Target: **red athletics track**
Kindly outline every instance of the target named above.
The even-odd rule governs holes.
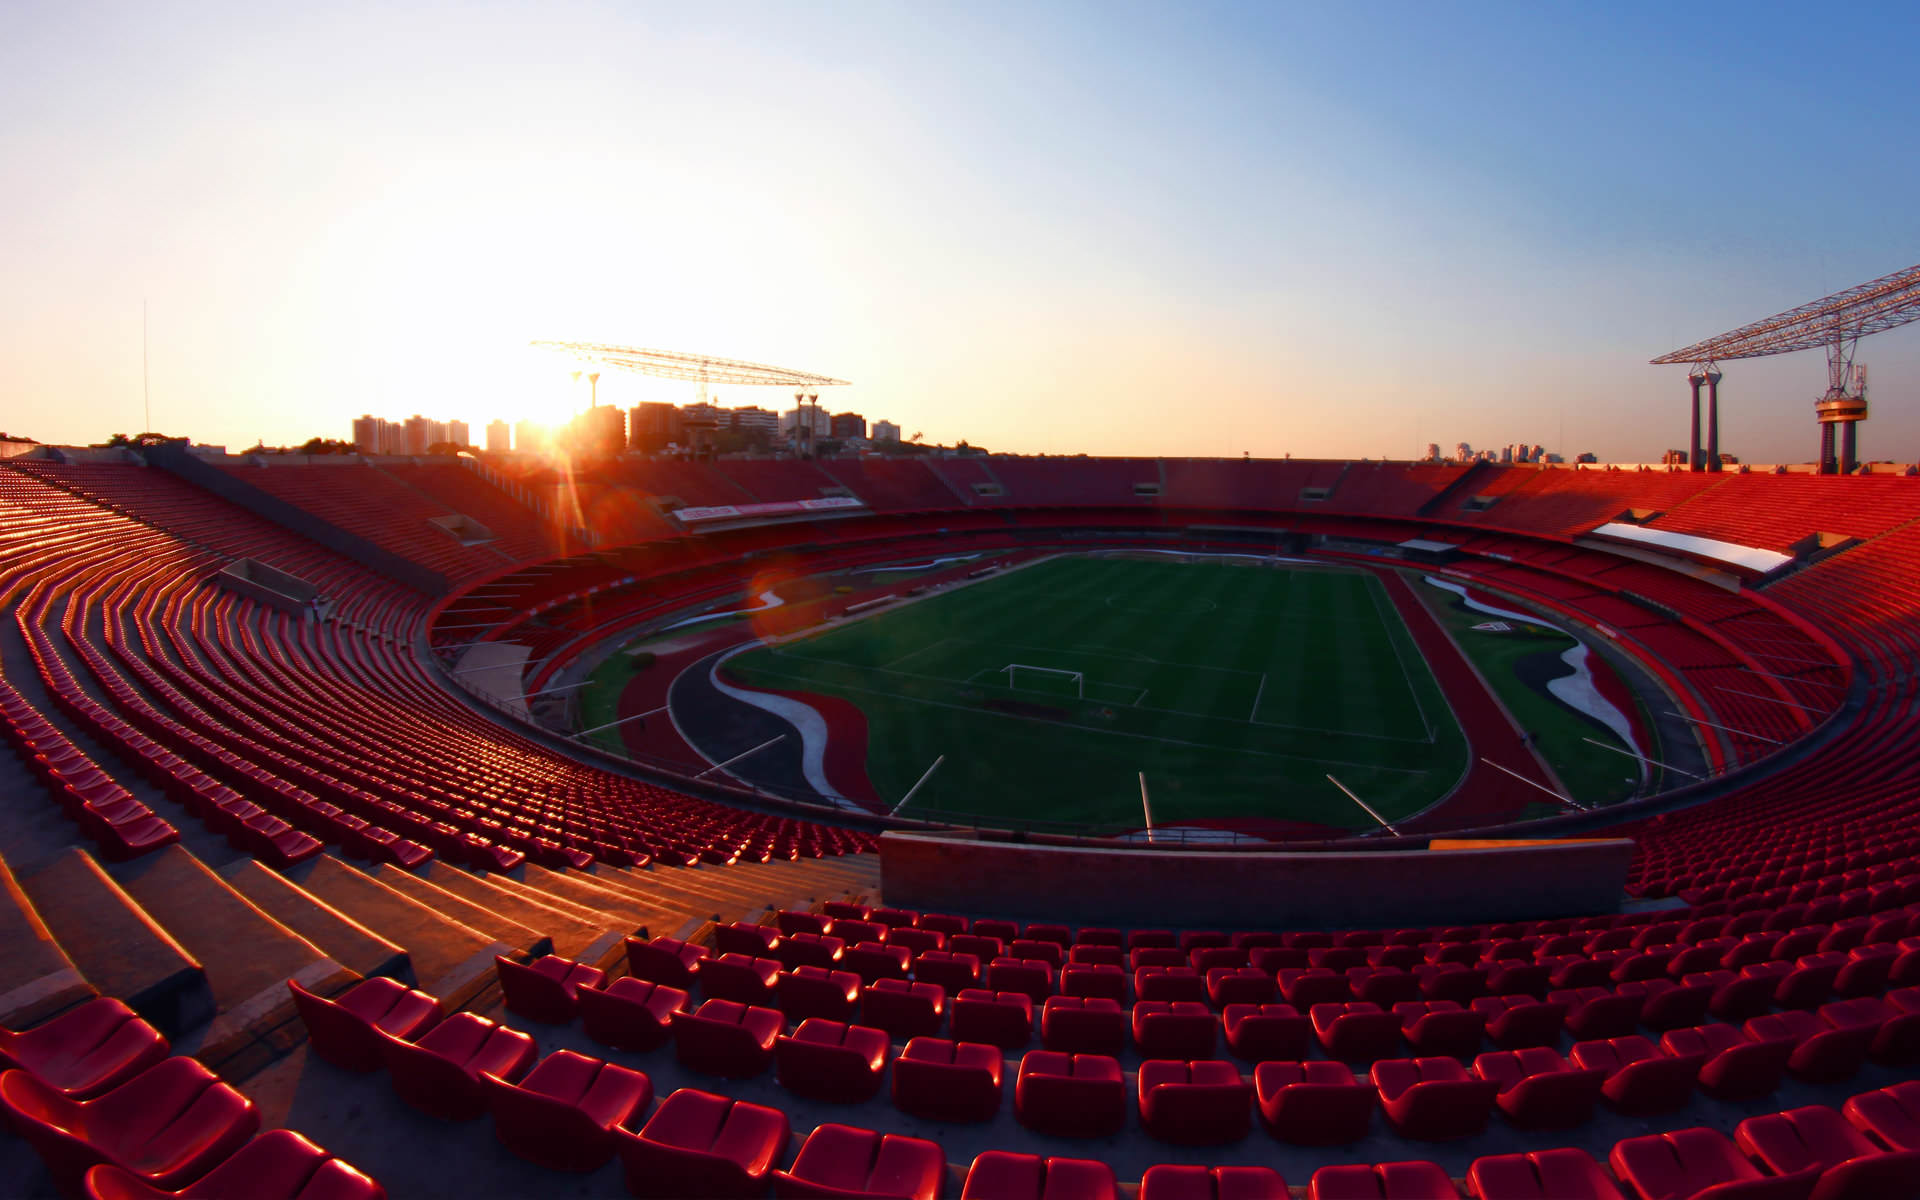
[[[1417,816],[1395,826],[1409,832],[1457,829],[1496,822],[1537,801],[1553,802],[1550,797],[1481,761],[1482,755],[1549,789],[1554,786],[1527,744],[1461,651],[1397,570],[1370,567],[1383,584],[1432,670],[1467,739],[1471,760],[1466,779],[1451,795]]]

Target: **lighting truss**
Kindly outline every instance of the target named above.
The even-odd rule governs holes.
[[[1699,364],[1788,353],[1807,349],[1849,346],[1862,337],[1920,320],[1920,264],[1746,325],[1650,360],[1654,364]]]
[[[711,356],[583,342],[535,341],[532,346],[566,354],[577,359],[658,377],[712,384],[779,386],[806,388],[847,385],[848,381],[760,364]]]

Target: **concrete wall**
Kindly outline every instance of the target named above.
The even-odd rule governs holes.
[[[1402,927],[1589,914],[1618,910],[1633,844],[1623,839],[1463,850],[1312,853],[1136,850],[1051,846],[888,832],[880,838],[881,889],[886,905],[1098,925],[1265,929]]]

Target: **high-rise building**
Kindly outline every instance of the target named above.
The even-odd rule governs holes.
[[[486,428],[486,450],[491,453],[505,453],[511,449],[511,426],[504,420],[496,419],[489,422]]]
[[[357,451],[365,456],[383,453],[384,432],[382,427],[386,424],[382,419],[366,414],[352,422],[352,439]]]
[[[842,441],[860,439],[865,439],[867,435],[867,422],[862,414],[847,412],[833,414],[829,421],[829,433],[832,438]]]
[[[670,403],[646,402],[631,408],[629,416],[629,448],[645,453],[655,453],[680,440],[681,426],[678,410]]]
[[[447,435],[446,440],[459,447],[463,448],[470,445],[470,431],[466,422],[458,420],[452,420],[447,423]]]
[[[877,420],[872,424],[870,437],[873,442],[899,442],[901,438],[901,430],[898,424],[886,420]]]
[[[814,436],[820,438],[831,436],[831,416],[825,411],[812,406],[806,406],[788,410],[780,416],[780,430],[783,435],[791,436],[801,430],[804,424],[810,427]]]
[[[608,405],[589,408],[576,419],[575,427],[578,432],[578,446],[585,452],[601,454],[618,454],[627,444],[626,415],[619,407]]]

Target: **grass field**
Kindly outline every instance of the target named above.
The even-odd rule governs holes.
[[[1061,557],[731,660],[727,672],[742,684],[841,696],[862,708],[869,725],[868,775],[885,799],[901,798],[938,755],[947,758],[906,811],[972,812],[1000,820],[1070,821],[1125,827],[1140,824],[1140,773],[1147,778],[1157,824],[1212,818],[1267,817],[1364,830],[1373,823],[1325,779],[1330,772],[1391,820],[1424,807],[1449,791],[1466,767],[1466,743],[1424,661],[1377,579],[1360,571],[1115,558]]]

